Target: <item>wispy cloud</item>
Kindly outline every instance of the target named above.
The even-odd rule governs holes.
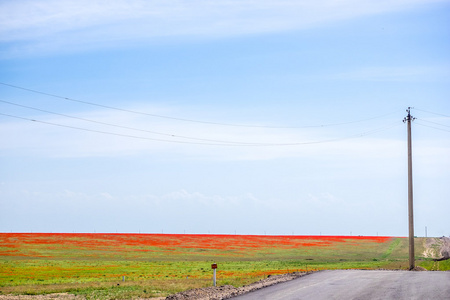
[[[67,1],[52,0],[48,1],[4,1],[0,3],[0,41],[8,45],[8,51],[28,52],[45,51],[62,51],[110,46],[112,44],[116,46],[124,43],[147,42],[157,37],[180,36],[218,37],[273,32],[306,28],[340,20],[360,17],[368,15],[413,8],[423,4],[430,4],[430,0],[376,1],[360,1],[354,0],[334,1],[330,0],[310,1],[233,1],[206,1],[202,0],[190,1],[175,0],[165,1],[106,1],[102,0],[92,1]]]
[[[342,133],[342,126],[335,126],[319,128],[276,128],[220,126],[208,124],[201,124],[151,118],[111,111],[97,110],[76,115],[79,119],[49,115],[34,115],[25,120],[5,119],[0,130],[0,135],[9,136],[8,143],[4,143],[0,149],[4,151],[48,157],[112,157],[137,156],[151,153],[155,155],[197,158],[203,160],[267,160],[280,158],[321,156],[326,155],[331,144],[335,154],[348,155],[356,152],[368,155],[391,155],[392,151],[381,151],[386,147],[398,148],[398,141],[388,139],[368,146],[367,139],[355,139],[374,129],[396,130],[386,126],[386,122],[370,122],[348,130]],[[148,111],[148,107],[143,107],[139,111]],[[95,120],[96,124],[82,120]],[[172,114],[177,115],[177,110],[173,109]],[[44,122],[33,122],[29,120],[35,120]],[[108,126],[104,124],[112,124],[117,126]]]
[[[323,76],[319,78],[323,79],[341,80],[350,81],[363,81],[386,82],[422,81],[433,80],[439,80],[441,79],[448,80],[450,73],[448,67],[444,66],[389,66],[385,67],[366,67],[336,74]]]

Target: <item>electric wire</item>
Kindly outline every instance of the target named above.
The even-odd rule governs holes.
[[[277,129],[300,128],[315,128],[335,126],[345,125],[363,122],[381,118],[391,115],[398,111],[391,112],[386,114],[364,119],[345,122],[334,123],[317,125],[297,126],[281,126],[259,125],[237,124],[216,122],[206,121],[175,117],[150,113],[127,109],[80,100],[32,89],[10,84],[2,82],[0,84],[6,86],[30,92],[61,99],[66,101],[70,101],[103,108],[129,113],[143,115],[147,116],[167,119],[179,121],[212,125],[253,128],[272,128]]]
[[[74,126],[66,125],[61,124],[57,123],[28,118],[10,114],[0,113],[0,115],[23,120],[50,125],[84,131],[102,134],[111,135],[130,138],[136,139],[156,141],[163,142],[185,144],[203,145],[214,146],[227,146],[244,147],[248,146],[252,147],[259,146],[294,146],[327,143],[333,142],[366,136],[372,134],[390,129],[401,124],[400,122],[396,122],[387,126],[364,132],[345,137],[325,140],[313,141],[305,142],[283,143],[253,143],[241,144],[219,143],[208,143],[185,141],[170,140],[153,138],[131,135],[98,130],[91,129]]]
[[[428,125],[422,124],[419,122],[418,121],[417,125],[430,128],[442,131],[449,132],[450,132],[450,130],[448,130],[441,128],[436,127]]]
[[[172,140],[168,140],[162,139],[152,138],[137,136],[130,135],[104,131],[85,128],[78,127],[74,126],[60,124],[58,123],[50,122],[34,119],[8,114],[0,113],[0,115],[7,116],[13,118],[24,120],[50,125],[66,128],[74,129],[79,130],[90,132],[117,136],[130,138],[147,140],[163,142],[180,143],[185,144],[208,145],[218,145],[216,146],[229,145],[227,144],[217,144],[205,143],[187,142]]]
[[[439,123],[431,121],[425,120],[421,118],[416,118],[416,119],[421,121],[424,122],[433,124],[445,127],[449,127],[450,129],[450,126],[448,125],[446,125]]]
[[[15,106],[29,109],[69,118],[97,124],[109,126],[119,128],[136,131],[159,135],[167,136],[175,138],[180,138],[199,141],[226,144],[226,143],[242,145],[247,145],[259,144],[257,143],[250,143],[244,142],[228,141],[209,139],[199,138],[173,134],[154,131],[125,126],[108,123],[75,116],[64,114],[42,109],[37,108],[29,106],[23,105],[0,99],[0,102]]]
[[[416,108],[413,108],[416,110],[432,114],[442,116],[448,118],[450,118],[450,116],[448,115],[447,115],[440,113],[433,112],[429,111]]]

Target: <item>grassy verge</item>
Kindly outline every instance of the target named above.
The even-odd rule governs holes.
[[[428,270],[433,271],[450,271],[450,260],[440,261],[436,262],[430,259],[423,261],[419,261],[418,260],[417,265],[422,267]]]
[[[0,248],[0,253],[19,253],[20,255],[0,255],[0,294],[32,294],[69,293],[89,299],[121,299],[161,297],[184,290],[212,285],[212,276],[211,263],[218,263],[219,267],[217,274],[219,285],[229,284],[238,287],[263,279],[269,275],[300,271],[310,271],[328,269],[408,269],[408,247],[406,238],[369,239],[349,237],[299,237],[253,237],[253,241],[247,237],[224,237],[219,248],[208,236],[196,241],[196,236],[183,236],[184,242],[171,236],[157,236],[162,246],[148,245],[141,241],[142,237],[133,237],[133,244],[120,235],[121,242],[111,247],[111,236],[102,236],[102,240],[95,236],[59,237],[57,241],[44,237],[20,237],[9,238]],[[417,265],[430,270],[449,270],[449,261],[437,262],[419,257]],[[417,239],[417,254],[424,251],[421,240]],[[87,241],[93,246],[86,247]],[[168,246],[167,238],[172,243]]]
[[[210,263],[201,262],[158,262],[158,266],[170,265],[181,270],[178,273],[174,271],[171,276],[165,275],[159,279],[150,277],[157,277],[151,274],[142,280],[142,274],[149,269],[142,267],[142,273],[136,271],[134,276],[126,276],[124,283],[119,276],[114,281],[106,280],[92,279],[86,276],[77,278],[76,282],[69,278],[63,282],[59,279],[41,280],[37,277],[17,281],[16,284],[5,284],[0,287],[0,293],[21,295],[26,294],[69,293],[82,296],[88,299],[127,299],[140,297],[144,298],[157,297],[164,297],[170,294],[189,289],[212,286],[212,271],[205,271],[205,264],[210,268]],[[276,261],[231,261],[219,263],[218,280],[218,285],[230,284],[237,287],[252,283],[273,274],[280,274],[297,271],[310,271],[328,269],[371,269],[384,268],[393,261],[388,260],[354,261],[343,261],[331,259],[327,261],[302,260]],[[400,262],[403,268],[407,268],[407,262]],[[85,268],[80,261],[80,269]],[[149,263],[139,263],[144,266]],[[45,261],[40,262],[45,265]],[[37,263],[33,266],[38,267]]]

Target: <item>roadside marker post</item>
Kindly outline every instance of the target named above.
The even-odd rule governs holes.
[[[211,267],[213,270],[213,285],[215,288],[216,284],[216,274],[217,264],[215,263],[211,265]]]

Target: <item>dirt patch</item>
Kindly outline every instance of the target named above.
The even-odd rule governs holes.
[[[243,294],[276,284],[292,280],[303,276],[309,273],[294,272],[294,273],[283,274],[281,275],[271,276],[267,278],[243,287],[237,288],[230,285],[223,286],[217,287],[212,287],[196,289],[186,291],[182,292],[166,297],[166,300],[180,300],[184,299],[207,300],[218,300],[227,299]]]
[[[419,266],[415,266],[412,270],[413,271],[428,271],[424,268]]]
[[[439,239],[441,243],[441,244],[439,253],[440,257],[433,260],[437,261],[440,261],[450,259],[450,238],[446,237],[441,237]]]
[[[446,237],[443,237],[439,238],[429,238],[425,239],[424,244],[425,251],[422,254],[423,257],[428,258],[432,258],[436,261],[439,260],[443,260],[450,259],[450,238]]]
[[[424,245],[424,251],[422,254],[423,257],[428,258],[435,258],[437,253],[436,252],[436,248],[432,246],[436,244],[436,242],[435,238],[425,238],[423,243]]]

